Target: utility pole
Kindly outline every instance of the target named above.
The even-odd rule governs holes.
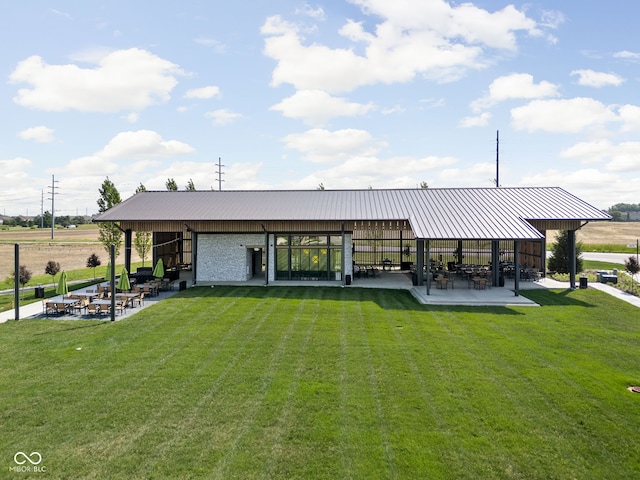
[[[496,188],[499,188],[500,184],[499,183],[499,130],[497,130],[496,137],[496,176],[495,183]]]
[[[44,227],[44,189],[42,189],[41,192],[41,224],[40,228],[43,229]]]
[[[52,174],[52,183],[50,187],[51,189],[50,195],[51,193],[51,218],[52,223],[51,226],[51,239],[53,240],[55,235],[54,230],[55,232],[55,191],[58,187],[55,184],[59,182],[55,180],[55,176]]]
[[[226,165],[224,165],[221,164],[221,158],[219,157],[217,165],[218,169],[217,173],[218,177],[218,181],[219,191],[221,191],[221,186],[224,181],[221,176],[225,173],[220,169]]]

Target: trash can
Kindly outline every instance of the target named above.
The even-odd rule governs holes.
[[[586,276],[583,276],[579,278],[580,284],[580,289],[586,289],[588,285],[588,280]]]
[[[499,276],[498,283],[499,287],[504,287],[505,285],[505,281],[504,276]]]
[[[180,281],[179,284],[179,291],[181,291],[186,290],[187,286],[187,282],[185,281]]]
[[[345,284],[347,285],[351,285],[352,278],[351,275],[347,274],[346,276],[345,274]]]
[[[34,288],[35,292],[35,298],[44,298],[44,287],[42,286],[38,286]]]

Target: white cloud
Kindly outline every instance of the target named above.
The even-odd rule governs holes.
[[[136,112],[131,112],[123,117],[126,121],[132,124],[137,123],[139,119],[139,114]]]
[[[615,145],[607,140],[601,140],[590,142],[581,142],[561,152],[561,157],[578,159],[585,163],[605,163],[604,168],[609,171],[627,172],[640,170],[640,142],[625,142]]]
[[[470,69],[484,68],[490,62],[489,55],[494,50],[514,51],[516,47],[516,35],[522,32],[532,35],[541,35],[536,22],[511,5],[492,13],[468,3],[453,7],[443,0],[424,1],[402,0],[391,2],[384,0],[353,0],[369,17],[383,19],[369,32],[363,24],[348,20],[339,33],[352,43],[342,48],[332,48],[317,43],[306,45],[297,26],[284,20],[279,16],[268,17],[261,30],[265,38],[265,54],[277,62],[272,75],[272,86],[290,83],[298,90],[322,90],[332,93],[348,92],[360,86],[381,83],[407,82],[419,75],[439,81],[454,81]],[[363,55],[356,54],[356,49],[363,51]]]
[[[48,143],[54,141],[54,135],[53,137],[54,130],[49,128],[45,126],[37,126],[22,131],[18,134],[20,138],[27,140],[33,140],[40,143]]]
[[[168,101],[172,90],[177,83],[176,76],[184,74],[178,66],[145,50],[133,49],[113,51],[100,58],[95,68],[82,68],[75,64],[59,65],[48,65],[40,56],[32,56],[20,62],[10,76],[10,82],[17,84],[27,83],[29,87],[19,89],[14,101],[21,106],[48,111],[65,111],[70,110],[104,112],[113,112],[125,110],[140,110],[150,106]]]
[[[319,6],[315,8],[311,7],[310,5],[305,3],[305,5],[301,8],[296,9],[295,13],[299,15],[303,15],[314,19],[320,21],[324,21],[326,17],[325,13],[322,7]]]
[[[374,108],[373,103],[365,104],[349,102],[344,98],[338,97],[334,97],[323,91],[317,90],[303,90],[296,93],[270,108],[270,110],[281,111],[285,117],[303,119],[307,124],[317,126],[323,125],[332,118],[343,116],[349,117],[354,116],[364,115]]]
[[[216,126],[223,126],[234,122],[234,121],[243,117],[243,115],[232,111],[227,109],[219,109],[214,111],[205,113],[205,117],[213,118],[213,124]]]
[[[619,112],[620,118],[623,123],[621,130],[623,132],[640,132],[640,107],[635,105],[624,105],[619,108]]]
[[[544,80],[535,85],[533,75],[522,73],[515,73],[509,75],[496,78],[489,86],[489,92],[481,98],[476,100],[471,103],[471,108],[476,112],[492,107],[500,102],[512,99],[535,99],[553,97],[558,96],[558,86]]]
[[[317,163],[333,163],[344,162],[353,157],[374,155],[387,144],[375,142],[373,138],[367,131],[355,129],[347,129],[332,131],[321,129],[312,129],[300,134],[289,134],[283,140],[288,148],[297,150],[305,154],[305,160]]]
[[[624,78],[612,73],[598,72],[587,69],[585,70],[575,70],[571,72],[571,76],[578,76],[578,84],[584,86],[599,88],[605,86],[619,86],[624,82]]]
[[[463,128],[478,127],[487,126],[493,115],[489,112],[482,112],[479,116],[471,117],[466,117],[461,120],[459,125]]]
[[[215,97],[219,97],[221,94],[219,87],[215,86],[208,86],[189,90],[185,93],[184,98],[193,99],[210,99]]]
[[[640,53],[638,52],[625,51],[627,50],[623,51],[620,51],[613,54],[613,58],[618,58],[635,61],[640,61]]]
[[[349,188],[367,188],[371,186],[375,188],[415,188],[422,181],[426,181],[431,185],[430,181],[434,175],[434,171],[457,162],[456,158],[430,156],[421,158],[413,157],[396,157],[388,159],[381,159],[375,156],[368,156],[352,156],[333,167],[317,171],[299,180],[285,184],[285,188],[315,188],[321,182],[329,189]]]
[[[600,102],[591,98],[577,97],[579,98],[556,100],[535,100],[524,106],[511,109],[512,125],[517,130],[525,130],[530,132],[541,131],[560,133],[577,133],[593,127],[601,127],[606,123],[618,120],[617,115],[612,111],[612,107],[607,106]]]
[[[214,53],[220,54],[224,54],[227,49],[226,45],[219,41],[208,37],[198,37],[193,40],[197,44],[213,49]]]
[[[116,159],[154,157],[168,157],[194,152],[193,148],[185,143],[173,140],[171,141],[165,141],[157,132],[146,130],[121,132],[114,137],[109,142],[97,155],[102,158]]]

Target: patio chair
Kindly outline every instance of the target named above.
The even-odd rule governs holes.
[[[87,314],[92,315],[98,315],[102,312],[101,311],[100,305],[92,304],[94,303],[89,303],[87,306]]]

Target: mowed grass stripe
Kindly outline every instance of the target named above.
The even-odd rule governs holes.
[[[192,288],[135,316],[115,323],[40,321],[12,322],[0,327],[5,342],[0,345],[0,357],[15,359],[16,369],[2,368],[0,374],[0,439],[0,458],[10,458],[18,451],[40,451],[52,478],[627,478],[640,474],[636,453],[640,447],[640,396],[626,391],[626,385],[640,381],[637,363],[640,335],[637,312],[614,299],[590,290],[536,295],[540,308],[421,307],[405,292],[359,289],[266,287],[251,288]]]

